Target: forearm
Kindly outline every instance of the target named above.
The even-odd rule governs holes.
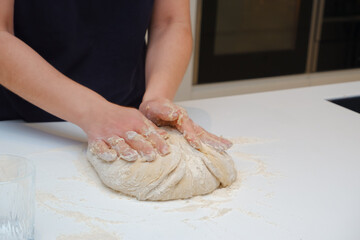
[[[73,81],[58,71],[48,63],[38,54],[26,44],[11,34],[5,31],[0,31],[0,84],[28,101],[50,113],[70,122],[80,125],[86,116],[95,106],[106,101],[102,97],[89,89]]]
[[[150,31],[149,44],[146,61],[146,92],[144,96],[144,101],[156,98],[166,98],[171,100],[173,99],[185,73],[191,55],[192,47],[192,37],[190,25],[179,23],[168,24],[170,25],[156,27]]]

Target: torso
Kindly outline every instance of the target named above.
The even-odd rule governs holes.
[[[146,30],[149,24],[152,12],[153,0],[59,0],[52,1],[47,0],[15,0],[14,17],[14,27],[15,35],[29,45],[58,70],[70,78],[97,92],[110,101],[121,105],[138,107],[145,89],[145,73],[144,75],[146,47],[144,39]],[[0,91],[0,99],[6,99],[10,118],[21,118],[27,121],[51,121],[59,119],[43,111],[3,88]],[[2,115],[0,113],[0,120],[5,120],[6,108]]]

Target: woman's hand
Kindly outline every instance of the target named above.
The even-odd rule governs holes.
[[[201,127],[194,123],[189,117],[185,109],[172,103],[170,100],[162,98],[163,99],[157,99],[145,101],[140,105],[139,109],[146,117],[159,126],[171,126],[175,128],[182,133],[191,146],[197,149],[201,149],[201,143],[204,143],[213,147],[219,151],[224,151],[231,147],[232,143],[228,140],[210,133],[205,130]]]
[[[151,161],[155,159],[157,152],[162,155],[168,154],[170,150],[164,138],[166,134],[166,132],[160,129],[147,119],[137,109],[124,107],[107,102],[101,106],[94,107],[92,112],[82,121],[85,123],[80,126],[88,134],[89,148],[90,151],[105,161],[113,161],[118,157],[127,161],[134,161],[140,156],[146,161]]]

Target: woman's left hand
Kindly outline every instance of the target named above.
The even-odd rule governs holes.
[[[164,98],[160,99],[157,99],[145,101],[140,105],[139,110],[150,120],[159,126],[170,126],[175,128],[184,135],[185,139],[189,142],[190,145],[197,149],[201,149],[201,142],[211,146],[219,151],[224,151],[231,147],[232,143],[228,140],[224,138],[215,135],[208,132],[198,125],[193,122],[189,117],[185,109],[175,104],[169,100]]]

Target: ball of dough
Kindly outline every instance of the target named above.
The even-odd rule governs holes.
[[[93,166],[104,184],[113,189],[128,195],[135,197],[139,200],[164,200],[183,199],[212,192],[220,186],[224,187],[228,186],[236,180],[236,172],[232,158],[225,152],[219,152],[204,144],[199,151],[190,146],[181,134],[176,130],[169,128],[164,128],[168,133],[169,137],[167,141],[171,149],[171,153],[165,156],[157,155],[157,158],[152,162],[146,162],[140,158],[133,162],[125,161],[119,158],[112,162],[107,162],[102,160],[88,150],[87,155],[88,160]]]

